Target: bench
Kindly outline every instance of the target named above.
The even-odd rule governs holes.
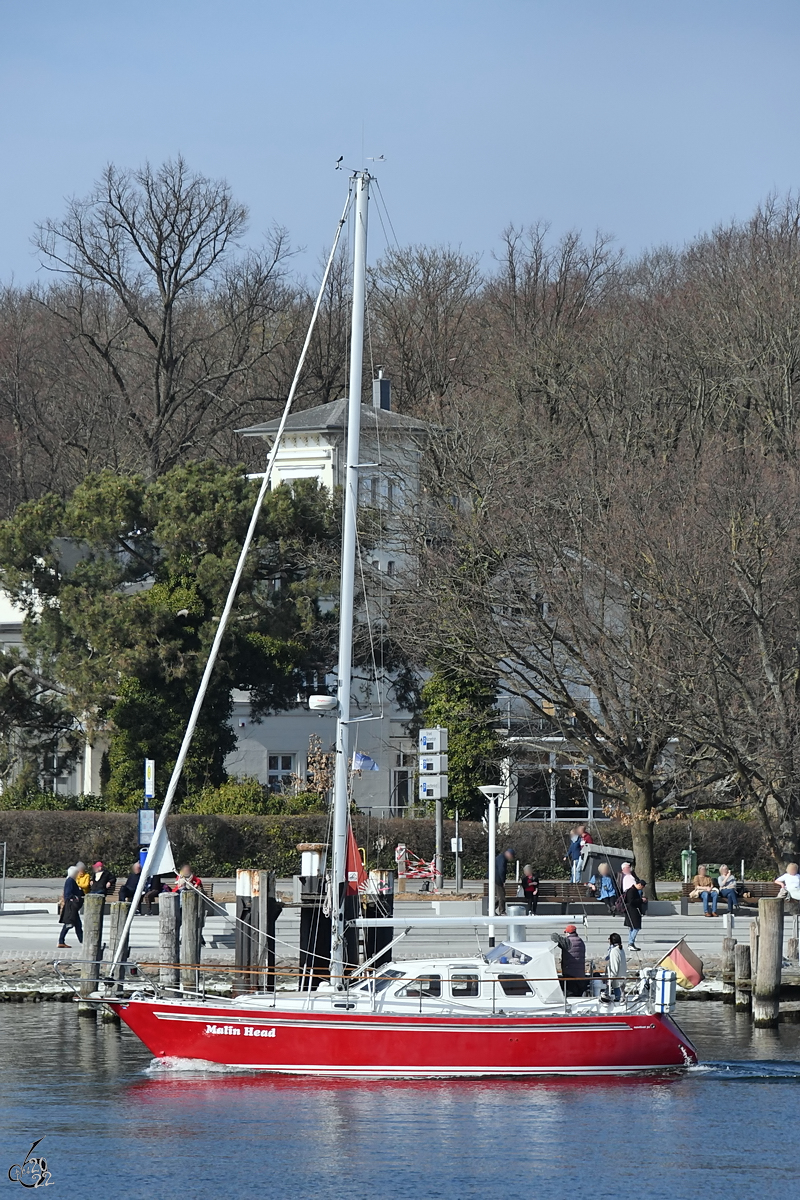
[[[592,898],[588,892],[585,884],[575,884],[565,880],[540,880],[539,885],[537,912],[543,915],[561,914],[566,915],[569,909],[579,905],[582,912],[607,915],[609,909],[605,903]],[[523,897],[518,896],[518,884],[516,880],[507,880],[505,886],[506,904],[524,903]],[[488,909],[489,882],[485,880],[483,884],[484,906]]]
[[[757,907],[758,900],[762,898],[776,898],[780,891],[780,886],[772,881],[746,881],[737,885],[737,891],[739,899],[737,908],[746,907]],[[693,889],[692,882],[682,882],[681,887],[681,915],[688,915],[688,904],[693,903],[702,904],[702,898],[692,899],[690,895]],[[723,898],[720,902],[722,906],[721,911],[727,911],[727,902]]]

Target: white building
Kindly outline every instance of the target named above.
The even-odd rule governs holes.
[[[405,557],[402,542],[392,531],[392,516],[419,493],[420,461],[428,434],[426,423],[392,412],[388,407],[387,380],[375,380],[374,406],[363,405],[361,431],[361,502],[380,509],[387,534],[380,545],[368,552],[372,583],[378,588],[397,574]],[[398,813],[412,803],[414,747],[406,732],[409,714],[398,707],[392,692],[390,675],[381,679],[382,698],[371,681],[354,679],[353,712],[361,719],[356,726],[357,749],[372,758],[379,768],[355,776],[353,794],[357,804],[381,814]],[[335,744],[335,716],[312,713],[302,706],[265,717],[260,723],[252,721],[246,693],[236,693],[234,723],[239,747],[225,762],[230,775],[250,775],[274,786],[294,775],[305,776],[310,735],[319,735],[326,750]],[[342,487],[345,479],[347,400],[343,399],[290,416],[275,463],[272,486],[312,477],[329,489]],[[280,423],[275,420],[239,431],[245,436],[272,442]],[[326,682],[332,695],[336,689],[333,676]]]

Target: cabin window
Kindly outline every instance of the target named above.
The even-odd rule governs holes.
[[[507,996],[522,996],[532,994],[532,989],[523,975],[511,974],[504,974],[499,977],[499,982],[503,992]]]
[[[398,996],[413,997],[427,996],[436,997],[441,997],[441,978],[438,974],[437,975],[423,976],[409,982],[409,984],[398,992]]]
[[[382,971],[375,977],[374,986],[375,993],[383,992],[394,980],[402,978],[402,972],[390,970]]]
[[[474,974],[462,974],[453,974],[451,978],[451,993],[454,998],[477,997],[479,994],[479,977]]]

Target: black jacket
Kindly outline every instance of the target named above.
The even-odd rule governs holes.
[[[101,874],[99,879],[93,879],[89,890],[90,894],[101,894],[107,897],[112,895],[116,887],[116,876],[106,869],[104,869]]]

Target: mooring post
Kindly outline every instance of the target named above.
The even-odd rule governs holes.
[[[754,982],[756,976],[758,961],[759,920],[757,916],[752,919],[750,927],[750,948],[751,970],[751,978]]]
[[[751,1003],[751,979],[750,946],[739,942],[734,948],[735,972],[735,1011],[749,1011]]]
[[[753,997],[753,1018],[755,1027],[772,1027],[778,1024],[782,960],[783,954],[783,928],[784,902],[782,898],[761,898],[759,902],[758,958]]]
[[[159,894],[159,960],[162,965],[159,970],[159,980],[162,985],[171,989],[178,989],[180,982],[180,974],[178,966],[180,947],[179,939],[180,923],[180,894],[171,892]]]
[[[109,937],[108,948],[109,956],[113,961],[123,933],[130,903],[126,902],[112,901],[109,906]],[[114,991],[116,995],[122,995],[122,985],[125,975],[128,950],[128,939],[125,937],[125,943],[120,949],[119,964],[113,973],[115,984]],[[120,1025],[120,1019],[117,1013],[110,1008],[105,1007],[102,1011],[102,1021]]]
[[[259,942],[258,963],[263,968],[262,985],[265,991],[275,991],[275,961],[276,957],[275,924],[283,906],[276,898],[276,877],[275,872],[260,871],[258,896]]]
[[[734,1003],[735,995],[735,962],[734,955],[737,942],[735,938],[725,937],[722,943],[722,975],[723,985],[722,994],[724,1003]]]
[[[200,948],[204,902],[204,897],[192,888],[186,888],[179,892],[181,912],[180,944],[181,988],[199,991],[199,978]]]
[[[83,960],[81,970],[80,995],[85,998],[98,989],[100,976],[100,962],[102,954],[103,917],[105,902],[104,894],[86,894],[82,912],[84,937],[82,946]],[[96,1006],[79,1002],[78,1009],[80,1015],[96,1016]]]

